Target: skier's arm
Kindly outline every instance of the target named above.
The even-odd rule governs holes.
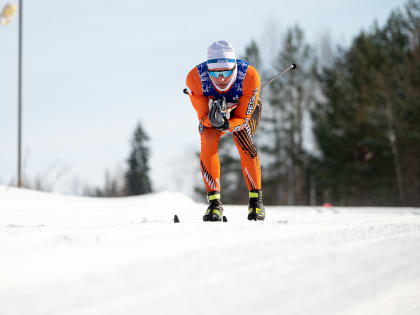
[[[208,117],[209,112],[208,103],[208,98],[202,94],[202,87],[197,67],[190,71],[188,75],[186,80],[187,90],[192,104],[196,111],[199,120],[204,126],[208,127],[212,127]]]
[[[234,131],[233,132],[241,130],[245,128],[256,107],[260,91],[260,78],[258,73],[255,68],[250,65],[246,74],[243,85],[243,94],[235,111],[233,117],[231,117],[229,121],[230,125],[230,131]]]

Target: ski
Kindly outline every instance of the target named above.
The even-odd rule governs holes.
[[[175,214],[173,220],[174,223],[180,223],[180,222],[179,218],[177,214]],[[222,217],[222,222],[228,222],[227,217],[225,216]]]

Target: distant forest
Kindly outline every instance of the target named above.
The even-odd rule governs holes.
[[[258,44],[253,40],[249,43],[242,58],[254,65],[260,73],[264,82],[292,63],[296,63],[298,68],[285,74],[264,89],[262,94],[263,106],[262,116],[255,139],[262,163],[264,203],[268,205],[319,205],[327,202],[339,206],[420,206],[420,0],[409,0],[403,7],[393,11],[383,26],[374,23],[368,31],[361,31],[352,41],[349,47],[334,46],[327,39],[322,43],[321,52],[306,42],[303,30],[297,25],[288,29],[279,40],[281,47],[274,60],[263,60]],[[225,135],[220,143],[219,152],[221,167],[222,194],[224,203],[242,204],[247,203],[246,187],[241,170],[239,156],[231,138]],[[204,184],[195,188],[198,197],[203,195]],[[309,138],[312,145],[311,149],[307,144]]]

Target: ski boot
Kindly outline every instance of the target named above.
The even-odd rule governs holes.
[[[208,197],[209,202],[210,204],[206,211],[205,215],[203,217],[203,221],[222,221],[222,219],[223,207],[220,198],[220,194],[221,193],[213,191],[215,192],[209,192]]]
[[[262,191],[260,190],[249,191],[249,205],[248,220],[255,220],[253,221],[260,220],[264,220],[265,218],[265,209],[263,205],[262,196]]]

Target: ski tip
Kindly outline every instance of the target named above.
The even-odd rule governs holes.
[[[290,68],[291,66],[291,69],[296,69],[297,68],[296,64],[291,64]]]
[[[179,222],[179,218],[175,213],[174,218],[174,223],[179,223],[180,221]]]
[[[228,221],[226,217],[227,216],[223,216],[223,222],[228,222]]]

